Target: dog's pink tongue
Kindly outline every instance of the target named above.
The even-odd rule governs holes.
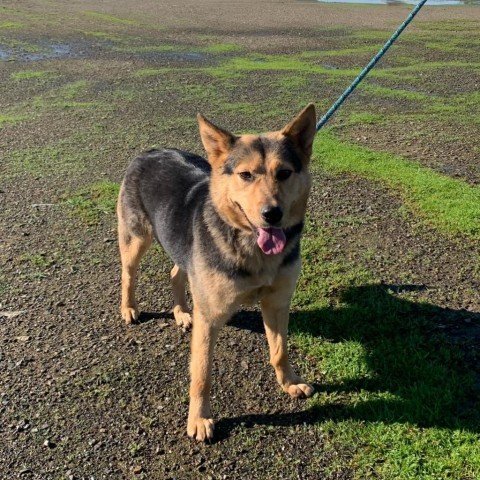
[[[258,233],[257,244],[265,254],[270,255],[274,255],[278,254],[282,252],[285,246],[286,242],[286,237],[284,231],[280,228],[258,228]]]

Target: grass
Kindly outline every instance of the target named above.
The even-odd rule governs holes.
[[[16,72],[11,74],[11,78],[17,81],[21,81],[35,79],[46,79],[50,78],[56,74],[50,71],[39,70],[35,71],[31,70],[27,70],[23,71]]]
[[[100,181],[87,188],[83,189],[76,193],[71,197],[65,200],[64,204],[72,209],[73,213],[81,219],[85,223],[89,225],[94,225],[98,224],[104,215],[113,215],[119,191],[119,184],[108,181]]]
[[[408,290],[415,291],[415,286],[405,286],[405,291],[395,293],[377,281],[372,274],[348,262],[333,251],[335,231],[322,230],[312,218],[307,225],[303,245],[304,266],[293,304],[295,310],[291,320],[292,341],[314,362],[322,380],[308,406],[316,413],[316,428],[325,433],[326,448],[336,460],[322,473],[332,475],[348,466],[355,474],[355,478],[414,479],[475,479],[480,471],[479,413],[472,401],[473,376],[464,365],[462,356],[435,327],[438,318],[445,314],[439,307],[409,300]]]
[[[0,22],[0,29],[14,29],[22,27],[22,24],[18,22],[11,22],[5,21],[7,22]]]
[[[244,49],[241,46],[233,43],[218,43],[212,44],[201,48],[201,51],[205,53],[215,54],[216,55],[234,53],[240,52]]]
[[[3,114],[1,115],[0,116],[0,129],[4,126],[13,125],[24,120],[28,119],[28,115],[16,114]]]
[[[387,153],[377,153],[364,148],[339,141],[329,131],[318,136],[314,146],[314,160],[325,169],[338,173],[347,172],[357,174],[389,186],[400,193],[407,207],[429,224],[448,234],[459,235],[465,235],[476,239],[480,239],[480,187],[471,186],[462,181],[435,172],[418,164]]]

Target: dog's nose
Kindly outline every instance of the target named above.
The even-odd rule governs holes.
[[[277,224],[282,219],[283,213],[283,212],[281,208],[277,206],[273,207],[269,206],[266,206],[262,208],[261,213],[262,217],[265,221],[271,225]]]

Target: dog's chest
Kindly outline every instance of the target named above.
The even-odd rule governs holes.
[[[272,287],[278,274],[278,268],[261,271],[251,277],[245,287],[241,302],[243,304],[250,305],[258,303],[262,297],[263,294]]]

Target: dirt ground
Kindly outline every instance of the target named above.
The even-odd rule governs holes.
[[[205,45],[214,37],[218,42],[238,44],[248,52],[293,53],[333,46],[340,32],[359,28],[390,31],[406,17],[407,6],[347,6],[295,1],[229,2],[211,0],[176,2],[152,0],[62,1],[3,1],[0,13],[23,26],[0,30],[0,45],[6,45],[0,58],[0,112],[28,113],[32,118],[0,126],[0,372],[0,477],[6,479],[111,479],[122,478],[175,479],[354,478],[354,472],[346,468],[329,473],[336,455],[321,448],[329,433],[313,427],[316,414],[303,402],[287,398],[276,386],[260,317],[256,309],[241,311],[220,335],[215,355],[213,402],[217,437],[211,445],[198,444],[187,438],[189,334],[176,327],[172,318],[168,274],[171,264],[158,247],[141,266],[138,295],[143,313],[141,325],[126,327],[119,317],[119,266],[114,215],[102,215],[98,222],[85,222],[65,207],[64,200],[99,180],[120,181],[130,157],[154,143],[202,152],[193,119],[197,110],[208,108],[209,100],[185,102],[172,87],[163,97],[155,92],[161,85],[143,78],[141,101],[116,105],[114,112],[108,108],[130,88],[135,89],[135,70],[217,63],[211,57],[135,54],[104,47],[111,39],[84,33],[102,31],[111,36],[128,34],[134,44]],[[335,232],[334,251],[372,271],[379,282],[420,284],[429,287],[418,293],[418,299],[440,307],[439,324],[460,347],[471,369],[479,375],[480,309],[478,245],[469,239],[445,237],[410,216],[398,214],[402,204],[394,193],[377,184],[348,175],[343,177],[316,173],[310,215],[330,232]],[[408,155],[442,171],[451,164],[433,161],[434,154],[462,157],[459,169],[448,173],[478,184],[478,126],[467,133],[468,156],[462,156],[457,138],[445,151],[441,139],[415,143]],[[387,131],[380,125],[354,126],[344,136],[375,148],[401,153],[409,141],[400,128]],[[418,22],[480,20],[479,7],[427,7],[418,15]],[[260,71],[250,84],[233,90],[233,101],[243,102],[250,94],[262,101],[268,77]],[[238,131],[257,128],[254,116],[244,115],[237,121],[235,111],[218,113],[217,122]],[[74,82],[81,77],[96,87],[74,97],[63,91],[63,108],[52,103],[67,81]],[[56,72],[36,82],[11,82],[12,75],[27,69]],[[292,361],[316,371],[316,363],[292,347]],[[265,122],[280,126],[298,109],[292,100],[283,118],[275,116]],[[69,45],[69,51],[31,50],[26,45]],[[363,221],[354,225],[338,220],[355,216]],[[309,380],[321,388],[321,373]],[[188,82],[188,75],[173,79],[174,83]],[[179,128],[172,120],[187,119]],[[376,251],[374,256],[362,255],[367,249]],[[334,85],[324,89],[334,97]]]

